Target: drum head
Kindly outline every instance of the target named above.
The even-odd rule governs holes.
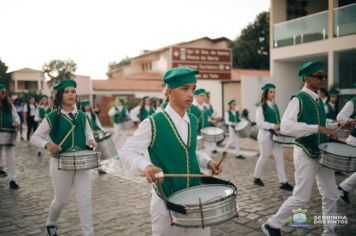
[[[201,128],[201,133],[207,135],[219,135],[224,134],[224,132],[221,128],[215,127],[207,127],[202,129]]]
[[[346,144],[334,142],[327,142],[325,143],[321,143],[319,146],[320,150],[325,152],[328,153],[332,153],[330,154],[346,157],[351,157],[355,158],[356,156],[356,147]]]
[[[179,191],[173,194],[169,197],[169,201],[176,204],[185,205],[194,205],[199,204],[199,200],[200,198],[202,203],[205,203],[217,200],[226,197],[231,196],[234,192],[234,188],[230,186],[226,185],[201,185],[194,187],[190,188]]]
[[[75,157],[86,156],[92,156],[97,154],[97,152],[92,150],[81,150],[77,151],[72,151],[63,153],[58,156],[68,157],[77,156]]]
[[[246,120],[242,120],[236,124],[235,129],[236,131],[244,129],[245,127],[249,125],[249,124]]]

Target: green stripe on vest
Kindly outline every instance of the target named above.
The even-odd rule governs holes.
[[[328,109],[328,111],[326,115],[326,118],[334,120],[336,120],[337,114],[337,112],[336,111],[330,103],[327,103],[326,105]]]
[[[262,106],[264,116],[264,120],[267,122],[275,124],[279,124],[281,123],[280,119],[280,115],[279,111],[278,106],[274,104],[273,107],[270,107],[270,106],[266,104],[267,105]]]
[[[299,99],[300,110],[298,116],[298,122],[302,122],[311,125],[319,125],[325,127],[326,117],[324,105],[321,99],[319,99],[318,103],[309,95],[302,91],[293,96]],[[314,159],[319,158],[319,149],[318,145],[328,140],[327,136],[320,133],[316,133],[305,137],[297,138],[294,141],[295,144],[301,147],[308,156]]]
[[[229,116],[229,121],[235,123],[240,122],[239,113],[240,112],[236,111],[235,114],[231,111],[228,112]]]
[[[140,110],[139,117],[140,120],[142,121],[148,117],[149,116],[153,115],[155,112],[155,111],[151,106],[148,111],[145,109],[141,110],[143,111]]]
[[[97,131],[101,129],[97,126],[96,118],[97,119],[96,115],[92,113],[91,113],[87,115],[86,113],[86,116],[90,126],[93,131]],[[92,118],[93,117],[95,118]]]
[[[46,108],[42,106],[40,107],[39,108],[39,116],[42,120],[44,119],[46,114],[50,113],[52,110],[51,108]]]
[[[151,143],[148,149],[151,161],[155,166],[159,167],[167,174],[187,174],[185,173],[196,174],[200,173],[199,165],[196,154],[197,128],[196,118],[190,114],[188,114],[190,121],[187,144],[184,143],[178,132],[173,122],[167,113],[165,111],[154,114],[150,119],[152,130],[152,136]],[[162,185],[165,196],[169,196],[174,193],[185,188],[195,186],[200,184],[199,178],[164,178],[164,181]]]
[[[76,127],[72,133],[65,141],[61,147],[60,153],[69,151],[82,150],[87,150],[85,133],[86,117],[83,111],[79,111],[77,114],[76,123]],[[61,113],[59,116],[58,123],[59,121],[58,127],[60,127],[55,135],[54,131],[54,127],[53,129],[56,115],[56,112],[51,112],[45,116],[50,126],[51,130],[49,135],[51,139],[55,144],[59,145],[60,143],[70,130],[73,126],[72,122],[69,117]]]
[[[127,112],[126,108],[123,107],[120,112],[120,113],[114,115],[113,117],[113,121],[116,125],[117,124],[121,123],[126,120],[127,116]],[[119,110],[116,106],[115,109],[116,113]]]
[[[196,116],[196,118],[198,121],[198,130],[202,129],[203,128],[211,126],[211,125],[209,121],[209,113],[207,109],[205,108],[202,110],[201,110],[196,106],[193,103],[189,109],[189,113],[190,113]]]
[[[13,120],[11,111],[9,112],[5,112],[2,110],[0,110],[0,127],[4,127],[5,129],[5,127],[10,128],[13,126]]]

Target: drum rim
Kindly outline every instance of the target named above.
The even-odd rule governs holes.
[[[95,154],[100,156],[101,153],[97,151],[93,150],[77,150],[75,151],[69,151],[57,154],[56,157],[60,158],[59,159],[63,156],[60,156],[65,153],[74,153],[78,152],[87,151],[92,152],[92,154],[96,153]],[[78,155],[76,156],[70,155],[66,156],[63,157],[81,157],[86,155]]]
[[[219,186],[230,187],[233,191],[231,195],[228,195],[219,199],[214,199],[216,200],[204,202],[204,204],[212,204],[223,201],[232,197],[236,198],[237,194],[237,188],[231,185],[217,184],[201,184],[196,186],[183,189],[176,192],[171,195],[167,198],[168,201],[172,203],[177,204],[179,203],[177,203],[170,201],[171,197],[172,197],[178,194],[186,191],[189,189],[194,189],[199,188],[202,186]],[[183,206],[186,208],[193,207],[198,207],[200,206],[199,203],[198,204],[178,204]]]
[[[16,128],[1,127],[0,126],[0,131],[5,131],[9,133],[17,133]],[[8,132],[9,131],[11,132]]]
[[[201,129],[200,132],[202,134],[201,136],[207,135],[210,136],[224,135],[224,130],[218,127],[214,127],[213,126],[209,127],[206,127]],[[219,133],[215,134],[209,134],[202,132],[205,130],[209,130],[207,129],[212,129],[219,130]]]
[[[320,143],[318,146],[319,149],[321,154],[330,154],[334,156],[346,158],[356,158],[356,154],[355,156],[344,156],[332,153],[322,149],[321,146],[322,145],[328,143],[332,143],[344,145],[349,146],[356,149],[356,147],[346,143],[338,142],[322,142],[324,143]]]

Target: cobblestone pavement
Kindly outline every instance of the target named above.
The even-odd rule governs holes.
[[[53,191],[49,175],[49,157],[47,153],[40,157],[36,157],[36,148],[24,141],[19,141],[16,147],[17,167],[17,181],[21,188],[16,191],[9,190],[7,178],[0,178],[0,235],[45,235],[45,224]],[[97,171],[92,171],[92,200],[95,235],[126,235],[137,236],[151,235],[151,228],[149,211],[150,193],[150,186],[143,178],[127,176],[119,161],[112,160],[107,163],[105,167],[109,174],[100,176]],[[237,201],[240,208],[239,217],[227,223],[212,228],[212,236],[232,235],[262,236],[260,229],[261,224],[265,222],[268,216],[276,212],[285,199],[289,197],[291,193],[280,190],[273,159],[271,157],[267,162],[262,177],[266,187],[258,187],[252,184],[254,166],[258,156],[258,145],[254,140],[244,139],[241,144],[245,155],[250,155],[244,160],[237,160],[230,154],[223,164],[224,171],[219,178],[232,181],[239,189]],[[81,235],[81,231],[77,206],[73,192],[68,204],[62,213],[59,223],[59,235],[66,235],[70,236]],[[354,191],[350,196],[354,203],[345,206],[339,200],[338,209],[340,214],[348,216],[348,225],[336,228],[338,235],[356,235],[356,195]],[[310,229],[283,227],[283,235],[321,235],[321,226],[314,226]],[[321,198],[315,185],[308,209],[309,214],[321,214]],[[286,148],[286,170],[289,178],[289,182],[294,183],[293,172],[293,166],[290,148]],[[220,159],[221,153],[212,155],[214,159]],[[337,177],[337,183],[341,182],[345,177]]]

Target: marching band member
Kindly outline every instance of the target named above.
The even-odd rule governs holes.
[[[4,84],[0,84],[0,127],[3,128],[15,128],[15,129],[19,126],[20,122],[16,109],[8,96],[8,93]],[[10,146],[6,145],[7,146],[0,146],[0,177],[4,177],[9,176],[9,185],[10,189],[18,189],[19,185],[16,182],[16,161],[15,150],[14,146]],[[4,171],[3,158],[3,149],[7,159],[8,174]]]
[[[325,105],[325,110],[327,119],[329,119],[335,121],[338,113],[338,99],[339,91],[335,88],[334,88],[329,91],[329,100]]]
[[[67,203],[71,189],[74,188],[76,196],[83,233],[86,236],[93,236],[93,229],[91,203],[91,170],[70,171],[58,169],[58,161],[56,155],[62,153],[70,151],[86,150],[88,146],[95,149],[96,145],[91,128],[83,112],[77,110],[76,105],[76,81],[69,79],[59,82],[55,87],[57,91],[55,96],[54,105],[54,111],[46,115],[39,127],[33,135],[30,141],[35,145],[47,149],[53,156],[50,161],[50,173],[54,189],[54,198],[51,204],[47,221],[47,231],[49,236],[57,235],[57,223],[60,216],[61,212]],[[64,140],[70,130],[72,133]],[[64,141],[63,146],[58,146],[62,141]],[[74,130],[71,130],[75,126]]]
[[[137,125],[149,116],[155,113],[155,111],[152,106],[152,99],[149,98],[149,96],[144,96],[141,101],[139,105],[134,108],[130,111],[130,116],[133,122]]]
[[[126,137],[126,130],[122,128],[122,124],[123,122],[128,120],[129,118],[129,114],[126,108],[125,107],[125,100],[122,98],[116,97],[114,103],[114,104],[110,109],[108,113],[108,114],[111,118],[114,124],[114,135],[113,139],[116,146],[119,141],[120,137]]]
[[[347,144],[354,146],[356,146],[356,127],[355,129],[356,123],[356,97],[354,97],[346,103],[340,112],[337,116],[337,121],[345,122],[345,121],[350,123],[351,127],[354,127],[346,141]],[[353,173],[353,174],[344,180],[338,187],[340,193],[340,197],[344,202],[349,203],[350,201],[348,195],[348,194],[352,189],[356,187],[356,173]],[[356,82],[352,85],[356,88]]]
[[[318,91],[319,96],[322,101],[324,105],[327,104],[328,100],[329,102],[329,94],[327,89],[322,87],[322,89],[321,87]]]
[[[193,100],[193,95],[196,85],[196,79],[195,75],[199,71],[181,67],[176,67],[166,72],[163,79],[167,87],[167,91],[169,98],[169,103],[163,111],[155,114],[147,118],[141,123],[133,136],[128,139],[120,153],[121,159],[125,167],[129,170],[131,174],[139,175],[143,172],[147,179],[150,183],[159,181],[156,186],[161,186],[163,191],[159,191],[157,187],[152,193],[150,212],[152,219],[152,232],[153,236],[177,236],[184,235],[193,236],[210,235],[210,228],[200,229],[193,229],[177,227],[171,225],[169,213],[164,202],[158,195],[163,195],[168,196],[182,189],[200,184],[200,180],[196,178],[162,178],[155,175],[158,173],[179,173],[183,174],[190,173],[200,173],[200,166],[208,167],[215,175],[221,172],[216,162],[212,160],[203,152],[199,153],[196,150],[196,144],[198,128],[198,124],[196,118],[187,112]],[[144,153],[148,149],[150,160],[144,158]]]
[[[281,235],[280,230],[288,221],[288,218],[293,215],[293,210],[304,207],[310,200],[313,185],[316,180],[320,194],[322,195],[322,215],[335,216],[337,213],[337,207],[338,193],[335,180],[334,171],[328,168],[321,166],[317,159],[319,155],[319,144],[328,140],[327,134],[336,138],[336,134],[334,130],[325,128],[326,118],[324,105],[317,92],[323,83],[324,76],[322,70],[323,65],[322,62],[312,61],[303,64],[299,69],[298,75],[303,80],[304,86],[302,90],[292,97],[283,116],[281,124],[281,130],[284,134],[297,137],[294,141],[294,146],[295,186],[292,195],[282,204],[277,213],[270,217],[262,227],[263,232],[267,235]],[[324,224],[323,236],[335,235],[334,230],[335,224]]]
[[[264,186],[263,182],[260,178],[263,167],[269,156],[271,152],[273,153],[275,160],[276,167],[280,184],[280,189],[289,191],[293,191],[293,187],[287,182],[284,163],[283,148],[281,144],[277,143],[272,140],[272,134],[270,130],[280,130],[280,115],[279,110],[275,102],[275,85],[271,83],[267,83],[261,88],[263,92],[262,95],[260,104],[257,108],[256,113],[256,121],[259,131],[257,139],[259,143],[260,149],[260,155],[255,167],[254,176],[254,185]]]
[[[49,100],[47,95],[42,95],[39,105],[36,110],[36,111],[34,119],[37,123],[39,125],[45,117],[45,115],[51,112],[52,110],[52,105],[50,105]],[[41,156],[42,150],[43,149],[39,147],[37,150],[37,156]]]
[[[31,140],[30,139],[31,134],[36,131],[37,126],[37,122],[35,122],[35,115],[37,107],[35,99],[32,95],[31,97],[28,98],[27,102],[24,107],[23,112],[24,116],[24,120],[27,126],[27,141]]]
[[[206,97],[204,105],[208,112],[209,121],[215,126],[217,125],[216,114],[215,109],[214,111],[213,107],[210,102],[210,93],[206,93]],[[211,143],[211,147],[212,153],[217,153],[217,145],[214,141],[214,143]]]
[[[230,147],[229,146],[233,144],[235,147],[235,157],[238,159],[245,159],[245,157],[240,154],[240,138],[238,134],[235,129],[235,127],[240,120],[239,113],[236,109],[236,101],[237,100],[233,99],[228,102],[228,106],[229,106],[228,110],[225,114],[225,124],[228,125],[229,133],[229,139],[225,147],[225,151],[226,150]]]

